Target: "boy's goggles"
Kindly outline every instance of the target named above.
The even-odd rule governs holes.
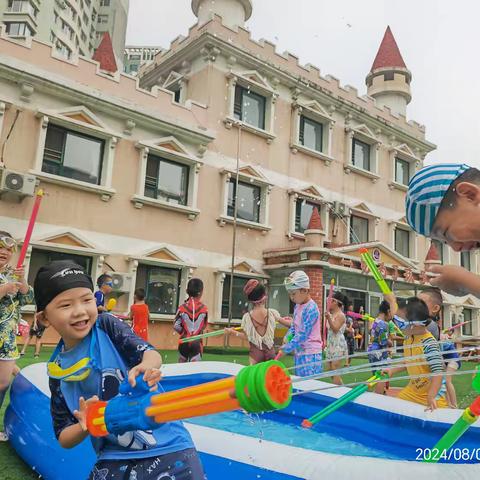
[[[95,330],[93,331],[91,341],[90,339],[89,355],[79,360],[72,365],[66,368],[62,368],[58,361],[58,357],[64,346],[63,340],[60,341],[47,364],[47,372],[49,377],[58,380],[69,382],[75,382],[85,380],[90,374],[94,366],[94,362],[92,359],[94,355],[94,349],[97,342]]]
[[[8,236],[0,236],[0,247],[2,247],[10,250],[15,251],[17,246],[16,240]]]
[[[61,380],[69,382],[77,381],[81,381],[85,379],[90,375],[92,367],[91,361],[90,357],[85,357],[77,362],[73,365],[67,368],[63,369],[59,364],[54,361],[47,362],[47,369],[49,377],[57,380]]]

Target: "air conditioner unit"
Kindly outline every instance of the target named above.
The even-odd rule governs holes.
[[[0,192],[11,193],[22,196],[35,196],[36,177],[32,175],[15,172],[10,170],[5,169],[0,171],[1,176],[0,183]]]
[[[108,274],[112,277],[113,288],[113,292],[120,293],[126,293],[130,292],[133,284],[133,274],[123,273],[112,272]]]
[[[348,208],[346,204],[341,202],[335,201],[333,204],[333,213],[341,217],[348,215]]]

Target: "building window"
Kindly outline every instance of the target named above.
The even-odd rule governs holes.
[[[246,302],[245,295],[243,292],[243,288],[248,280],[248,278],[233,275],[233,282],[232,309],[232,318],[237,319],[241,319],[248,310],[248,303]],[[223,284],[222,298],[221,315],[222,318],[227,319],[229,312],[229,304],[230,284],[231,276],[227,274],[225,277]]]
[[[353,138],[352,142],[352,164],[356,167],[364,170],[371,171],[371,163],[370,159],[371,155],[371,145],[361,141],[356,138]]]
[[[86,43],[87,41],[87,36],[82,30],[81,35],[81,40]]]
[[[467,251],[463,252],[461,252],[461,259],[460,257],[461,262],[461,266],[466,269],[466,270],[471,271],[471,252]]]
[[[70,59],[72,51],[63,43],[58,40],[57,41],[55,48],[58,53],[64,57],[68,59]]]
[[[245,87],[237,85],[235,88],[234,115],[236,119],[260,129],[265,130],[266,98],[263,96],[256,93]]]
[[[369,220],[365,218],[353,215],[351,215],[350,222],[350,243],[354,244],[357,243],[367,243],[369,240]]]
[[[463,311],[463,322],[469,322],[462,326],[462,335],[467,336],[472,336],[472,310],[470,309],[464,308]]]
[[[110,0],[101,0],[100,5],[102,7],[106,7],[110,6]]]
[[[28,0],[11,0],[8,5],[8,12],[17,13],[28,13],[35,18],[37,17],[38,11]]]
[[[234,218],[235,202],[236,198],[238,202],[237,211],[237,218],[243,220],[260,223],[261,193],[261,187],[244,182],[238,182],[238,190],[236,193],[236,184],[235,179],[231,179],[228,186],[228,194],[227,215]]]
[[[323,124],[312,120],[302,115],[300,119],[299,140],[300,144],[310,149],[318,152],[322,152],[323,148]]]
[[[20,36],[27,37],[32,36],[33,33],[29,26],[25,23],[7,23],[6,26],[6,30],[8,35],[13,36]]]
[[[92,274],[92,257],[81,255],[62,252],[45,250],[33,248],[30,260],[28,276],[28,283],[32,285],[37,274],[40,268],[50,262],[60,260],[70,260],[83,267],[88,274]]]
[[[314,207],[320,209],[319,205],[301,198],[300,198],[296,200],[295,207],[295,233],[303,233],[308,227]]]
[[[183,164],[163,159],[153,155],[148,155],[145,182],[145,196],[156,199],[179,205],[187,205],[189,173],[190,169],[188,165]]]
[[[136,288],[141,288],[145,289],[146,295],[146,302],[151,313],[158,314],[174,315],[178,307],[181,278],[181,270],[170,268],[140,264],[137,269]]]
[[[87,135],[72,131],[53,125],[49,125],[47,130],[45,146],[43,158],[42,171],[50,174],[57,175],[93,184],[99,185],[101,178],[102,163],[105,141]]]
[[[83,20],[84,24],[88,25],[89,21],[89,18],[87,14],[85,13],[83,13]]]
[[[395,251],[407,258],[411,257],[410,256],[410,231],[397,227],[395,230]]]
[[[397,158],[395,160],[395,182],[402,185],[408,186],[410,179],[410,162]]]
[[[62,20],[61,23],[61,29],[66,36],[70,39],[72,39],[74,34],[73,30],[71,28],[66,22]]]
[[[174,91],[174,101],[178,103],[180,103],[181,94],[181,90],[179,87],[178,89]]]
[[[100,24],[107,24],[108,22],[108,15],[98,15],[97,23],[98,22]]]

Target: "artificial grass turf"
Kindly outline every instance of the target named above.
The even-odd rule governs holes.
[[[0,442],[0,461],[1,469],[0,480],[26,480],[39,478],[17,455],[8,442]],[[220,349],[206,348],[203,358],[206,361],[217,361],[238,363],[244,365],[248,365],[248,355],[245,349],[230,349],[226,352]],[[472,374],[455,376],[453,381],[456,389],[460,409],[469,405],[476,395],[471,386]],[[36,362],[46,362],[50,358],[53,348],[43,347],[39,359],[33,359],[33,347],[29,347],[25,356],[18,360],[17,364],[21,368]],[[352,373],[341,376],[345,384],[366,380],[371,376],[371,371]],[[177,363],[178,355],[177,351],[161,351],[164,363]],[[3,429],[3,421],[5,409],[9,402],[8,395],[0,412],[0,429]],[[477,364],[472,362],[463,362],[461,370],[473,370]],[[361,357],[352,359],[352,366],[368,363],[366,358]],[[281,359],[290,368],[293,364],[292,356]],[[407,380],[401,380],[397,382],[392,381],[391,386],[403,386],[407,384]],[[329,378],[322,378],[323,381],[331,382]]]

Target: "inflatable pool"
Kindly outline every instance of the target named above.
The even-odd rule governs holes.
[[[289,407],[281,411],[260,415],[248,415],[239,411],[218,414],[184,421],[199,451],[209,480],[257,480],[386,478],[390,480],[409,478],[462,479],[477,478],[480,473],[480,422],[472,426],[455,447],[459,451],[474,452],[465,460],[466,455],[453,455],[448,462],[434,465],[420,462],[426,448],[431,448],[448,428],[460,416],[460,411],[447,409],[426,413],[423,407],[393,398],[367,393],[330,416],[308,431],[300,426],[302,419],[310,416],[350,389],[342,387],[318,393],[311,393],[295,396]],[[46,480],[86,480],[96,457],[88,439],[72,450],[63,450],[54,437],[49,412],[49,392],[45,363],[31,365],[22,370],[13,382],[10,403],[5,416],[5,427],[12,445],[21,457]],[[235,364],[215,362],[167,365],[163,367],[164,377],[162,384],[167,391],[237,374],[241,367]],[[318,381],[309,380],[295,384],[295,391],[310,390],[329,385]]]

